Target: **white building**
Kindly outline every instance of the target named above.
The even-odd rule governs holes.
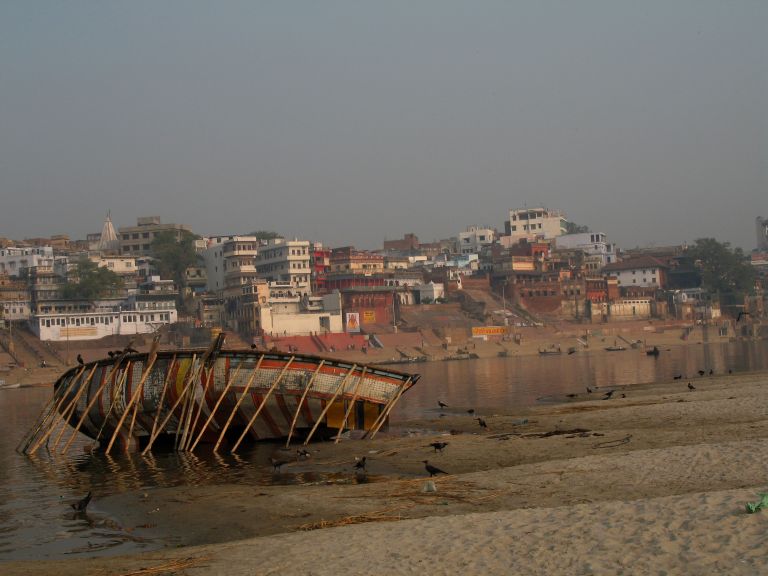
[[[469,226],[464,232],[459,233],[458,249],[461,254],[478,254],[484,246],[490,245],[494,242],[496,235],[496,231],[487,227]]]
[[[35,314],[31,317],[30,324],[32,329],[41,340],[63,341],[92,340],[114,335],[127,335],[155,333],[161,326],[177,322],[177,314],[175,302],[177,294],[172,281],[153,277],[146,283],[140,286],[138,292],[119,305],[108,307],[95,307],[90,311],[53,312]]]
[[[276,238],[270,240],[260,248],[256,260],[256,268],[260,277],[273,282],[288,282],[303,293],[309,293],[305,287],[309,287],[311,278],[310,255],[310,242],[305,240]]]
[[[256,236],[217,236],[209,239],[209,248],[203,251],[202,255],[206,271],[206,289],[210,292],[219,292],[228,287],[232,288],[254,282],[258,276],[256,264],[260,241]]]
[[[31,305],[29,299],[25,300],[6,300],[0,301],[0,307],[3,309],[0,312],[0,319],[13,321],[26,320],[30,317],[31,311]]]
[[[419,293],[419,302],[423,303],[426,302],[434,302],[439,299],[445,297],[445,291],[444,284],[430,281],[429,283],[420,285],[416,288]]]
[[[599,232],[588,232],[584,233],[570,234],[558,236],[555,241],[556,248],[580,250],[586,254],[585,267],[589,272],[596,274],[605,266],[616,261],[615,246],[607,241],[606,234]]]
[[[259,325],[264,332],[276,336],[305,335],[320,333],[339,333],[344,331],[342,315],[341,296],[339,291],[322,296],[312,296],[275,298],[268,304],[259,307]]]
[[[619,262],[606,265],[603,269],[603,273],[617,278],[619,287],[642,287],[663,288],[666,282],[665,279],[667,266],[657,259],[649,256],[641,256],[641,257],[629,259]]]
[[[512,244],[523,238],[534,240],[538,238],[551,239],[565,234],[567,221],[564,214],[540,207],[509,210],[509,220],[505,222],[506,235],[513,238]]]
[[[48,267],[53,268],[54,262],[53,248],[49,246],[43,247],[8,247],[0,249],[0,275],[6,274],[10,277],[17,277],[27,269],[37,267]]]

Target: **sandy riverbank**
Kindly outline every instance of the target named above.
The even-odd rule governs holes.
[[[93,500],[95,508],[118,519],[127,531],[171,543],[165,550],[140,556],[55,562],[6,563],[3,574],[123,575],[166,564],[174,574],[454,574],[458,573],[523,574],[710,574],[760,574],[768,570],[763,548],[768,512],[746,515],[743,505],[768,488],[768,374],[695,378],[692,392],[682,380],[620,388],[606,401],[599,392],[582,395],[565,404],[537,407],[525,413],[484,414],[490,430],[482,430],[463,408],[456,408],[444,418],[407,423],[411,436],[314,445],[311,459],[288,463],[280,471],[308,484],[288,486],[253,486],[179,487]],[[435,478],[436,493],[425,493],[424,458],[451,474]],[[352,465],[355,456],[368,456],[369,483],[355,484]],[[313,479],[330,474],[347,478],[346,482],[312,484]],[[441,455],[427,445],[437,439],[450,443]]]

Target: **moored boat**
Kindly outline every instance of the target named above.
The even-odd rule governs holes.
[[[386,368],[303,354],[252,350],[185,350],[138,353],[91,362],[68,370],[54,383],[55,397],[59,399],[59,411],[71,426],[93,439],[111,443],[115,440],[127,447],[150,448],[157,442],[183,450],[194,449],[198,442],[218,445],[224,443],[236,449],[242,441],[283,438],[295,435],[308,439],[315,433],[340,433],[344,430],[378,430],[401,395],[417,381],[420,376]]]

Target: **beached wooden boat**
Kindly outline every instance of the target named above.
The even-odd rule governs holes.
[[[562,353],[561,349],[559,348],[550,348],[546,349],[539,349],[538,351],[539,355],[561,355]]]
[[[419,375],[335,359],[277,351],[212,349],[207,350],[185,350],[130,354],[91,362],[68,370],[56,381],[54,398],[58,398],[58,411],[72,427],[110,447],[115,440],[124,447],[149,449],[154,445],[170,446],[180,450],[193,450],[198,443],[227,446],[234,451],[243,442],[296,436],[309,441],[314,433],[339,434],[344,430],[378,430],[401,395],[418,380]]]

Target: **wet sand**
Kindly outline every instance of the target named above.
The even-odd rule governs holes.
[[[167,548],[148,554],[105,559],[6,563],[2,574],[125,575],[166,565],[168,574],[454,574],[459,572],[501,574],[702,574],[706,573],[759,574],[768,570],[763,548],[768,512],[745,513],[745,502],[759,500],[758,492],[768,491],[768,374],[754,373],[696,378],[691,392],[686,380],[618,388],[608,400],[603,389],[522,413],[483,413],[489,429],[482,429],[463,406],[454,408],[444,416],[404,424],[406,436],[380,435],[374,440],[349,440],[311,445],[312,457],[296,461],[295,450],[284,454],[276,447],[276,457],[293,457],[275,481],[302,481],[300,485],[268,486],[229,485],[159,489],[93,500],[94,508],[117,519],[132,535],[164,542]],[[450,474],[434,477],[435,492],[424,492],[428,477],[422,461],[426,459]],[[353,458],[367,456],[368,483],[356,483]],[[442,454],[434,451],[429,442],[449,442]],[[329,484],[322,480],[330,475],[338,479]]]

